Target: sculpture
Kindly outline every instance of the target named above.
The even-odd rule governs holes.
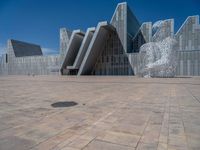
[[[175,75],[177,61],[176,60],[176,47],[177,43],[176,40],[170,37],[168,37],[163,40],[158,42],[151,42],[143,45],[140,49],[140,54],[139,52],[140,57],[140,61],[139,74],[144,77],[174,77]]]

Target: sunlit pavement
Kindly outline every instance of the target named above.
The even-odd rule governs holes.
[[[0,77],[0,150],[25,150],[29,149],[38,150],[81,150],[132,150],[136,149],[147,150],[160,150],[170,149],[184,150],[189,149],[200,150],[200,77],[187,78],[155,79],[144,79],[136,77],[94,77],[90,76],[80,77],[54,76],[10,76],[8,77]]]

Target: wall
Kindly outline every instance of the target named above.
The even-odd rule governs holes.
[[[60,55],[38,56],[33,56],[15,57],[15,56],[13,48],[11,41],[8,41],[7,52],[7,63],[5,55],[1,61],[0,67],[1,67],[0,71],[0,75],[44,75],[59,74],[60,64]]]
[[[177,62],[176,75],[179,76],[200,76],[200,50],[195,50],[193,51],[177,51]],[[140,58],[139,53],[131,53],[133,54],[129,54],[129,58],[131,65],[133,68],[135,74],[137,74],[140,66],[139,61],[140,63],[141,56]]]

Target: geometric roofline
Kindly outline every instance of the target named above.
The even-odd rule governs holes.
[[[25,42],[12,39],[10,40],[9,40],[13,49],[14,53],[16,57],[34,56],[39,56],[43,55],[42,50],[40,46],[35,44]]]

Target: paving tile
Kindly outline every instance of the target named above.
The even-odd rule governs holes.
[[[168,144],[173,146],[182,147],[187,147],[187,141],[186,136],[181,136],[183,137],[179,136],[169,136],[169,139]]]
[[[151,144],[144,143],[140,142],[137,147],[136,150],[156,150],[158,146],[158,144],[157,143]]]
[[[191,136],[187,136],[188,148],[194,150],[199,150],[200,148],[200,143],[199,145],[200,137]]]
[[[161,141],[158,145],[157,150],[168,150],[168,144],[164,143],[161,143]]]
[[[145,126],[132,125],[132,124],[119,123],[119,124],[112,125],[114,126],[110,129],[113,131],[120,132],[129,133],[127,134],[132,134],[136,135],[141,136],[145,127]]]
[[[63,142],[65,141],[74,135],[74,133],[70,131],[65,131],[67,132],[61,133],[46,140],[37,145],[35,148],[39,150],[47,149],[51,149],[57,147],[57,145],[58,145]]]
[[[62,150],[80,150],[80,149],[69,147],[65,147],[65,148],[60,149]]]
[[[126,146],[135,147],[136,147],[138,142],[140,138],[140,136],[130,134],[119,132],[113,132],[109,131],[105,133],[105,135],[97,137],[96,139],[97,139],[108,142],[117,144]]]
[[[84,148],[83,150],[95,150],[93,149],[98,150],[133,150],[133,148],[129,147],[116,144],[106,142],[98,140],[95,140],[93,141]]]
[[[168,150],[188,150],[188,148],[184,146],[178,146],[172,145],[168,145]]]
[[[90,139],[86,138],[86,140],[84,137],[80,137],[74,140],[70,143],[69,142],[68,146],[75,148],[81,149],[85,147],[91,140],[92,142],[92,139]]]
[[[166,149],[189,149],[200,150],[200,92],[200,77],[167,79],[157,78],[148,79],[133,77],[100,77],[86,76],[77,78],[60,76],[37,76],[33,77],[23,76],[9,76],[0,78],[0,149],[12,150],[15,149],[24,150],[22,149],[41,150],[50,149],[55,150],[66,149],[70,150],[91,149],[121,149],[125,150],[134,149]],[[58,102],[62,102],[73,101],[79,105],[71,107],[63,107],[53,108],[52,104]]]
[[[141,142],[146,143],[152,144],[160,142],[159,141],[159,137],[160,133],[161,125],[156,125],[148,124],[145,130],[144,131],[143,136],[142,134]]]
[[[26,150],[30,148],[32,148],[30,147],[36,144],[36,142],[32,140],[29,140],[15,136],[9,136],[7,137],[1,138],[0,141],[0,149],[3,150]]]

